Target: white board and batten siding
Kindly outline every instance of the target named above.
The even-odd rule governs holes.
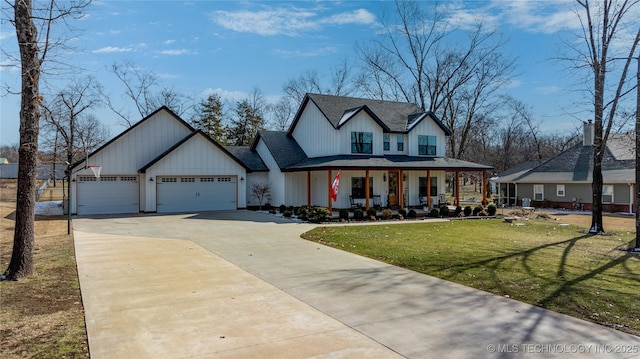
[[[145,207],[147,212],[178,212],[246,208],[246,187],[243,183],[246,179],[246,169],[218,147],[205,138],[201,133],[191,138],[146,170],[146,180]]]
[[[351,132],[365,132],[372,133],[373,138],[372,139],[372,155],[376,155],[378,156],[383,155],[383,130],[377,122],[373,119],[364,111],[360,111],[356,116],[352,118],[340,128],[340,140],[341,138],[340,154],[351,154]]]
[[[139,213],[139,180],[137,175],[101,175],[98,179],[93,175],[76,175],[77,197],[76,196],[77,207],[77,215],[84,215],[115,214],[135,213]]]
[[[277,206],[281,204],[285,204],[285,186],[284,175],[281,171],[276,161],[262,139],[260,139],[256,147],[256,151],[263,161],[269,170],[266,181],[270,188],[270,195],[271,197],[270,204]]]
[[[446,137],[444,131],[435,122],[430,116],[427,116],[409,132],[407,142],[405,145],[409,155],[412,156],[418,156],[419,151],[418,142],[418,136],[436,136],[436,157],[445,157]]]
[[[309,157],[319,157],[339,154],[341,141],[340,132],[336,130],[312,101],[309,101],[295,127],[292,136]]]
[[[129,177],[136,176],[138,182],[140,182],[138,170],[189,134],[191,130],[166,111],[159,111],[125,133],[89,158],[88,165],[102,165],[102,171],[101,176],[122,176]],[[85,199],[89,200],[91,194],[99,191],[102,181],[88,182],[79,187],[78,176],[93,176],[93,172],[88,169],[79,170],[75,168],[73,178],[76,182],[76,186],[72,186],[71,202],[71,212],[80,214],[85,212],[88,204]],[[137,185],[137,193],[144,191],[144,183],[139,183],[143,186]],[[139,198],[138,210],[144,211],[144,201],[140,207]],[[85,210],[79,210],[80,206],[85,206]],[[113,213],[131,213],[127,212],[110,212]]]

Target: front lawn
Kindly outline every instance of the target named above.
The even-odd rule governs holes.
[[[303,234],[303,238],[318,242],[433,276],[566,314],[640,336],[640,313],[636,310],[640,299],[640,255],[622,251],[634,239],[635,233],[622,231],[603,236],[584,235],[584,228],[548,220],[529,220],[523,225],[508,224],[496,219],[427,223],[418,223],[360,226],[338,226],[320,227]]]

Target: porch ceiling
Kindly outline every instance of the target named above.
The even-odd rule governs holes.
[[[355,155],[340,155],[334,156],[311,158],[293,164],[281,170],[285,172],[292,172],[313,170],[336,169],[358,169],[381,170],[393,169],[416,170],[475,171],[492,170],[493,167],[466,161],[448,158],[434,158],[397,155],[399,156],[377,156]]]

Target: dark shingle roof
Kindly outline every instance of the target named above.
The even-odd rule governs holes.
[[[225,146],[225,149],[240,161],[245,164],[245,166],[249,168],[251,172],[255,172],[268,171],[268,169],[256,151],[252,151],[250,147],[246,146]]]
[[[416,105],[409,103],[368,99],[340,96],[317,94],[307,94],[300,109],[304,108],[309,100],[315,104],[334,127],[338,128],[359,111],[367,111],[381,126],[386,131],[391,132],[406,133],[415,122],[420,121],[427,117],[432,118],[436,123],[448,136],[452,133],[432,112],[426,112]],[[289,132],[291,132],[301,114],[299,112],[296,116]]]
[[[258,133],[251,147],[254,151],[260,138],[262,139],[268,149],[276,162],[279,168],[283,169],[291,165],[308,159],[306,154],[298,144],[292,137],[288,136],[286,132],[261,130]]]

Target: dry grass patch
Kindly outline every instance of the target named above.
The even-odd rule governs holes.
[[[36,238],[35,249],[35,260],[36,274],[26,279],[15,282],[0,282],[0,358],[89,358],[83,308],[81,301],[72,236],[67,235],[67,223],[65,217],[37,217],[35,225]],[[14,226],[13,213],[15,209],[15,182],[3,180],[0,184],[0,265],[2,271],[7,267],[11,254]]]

